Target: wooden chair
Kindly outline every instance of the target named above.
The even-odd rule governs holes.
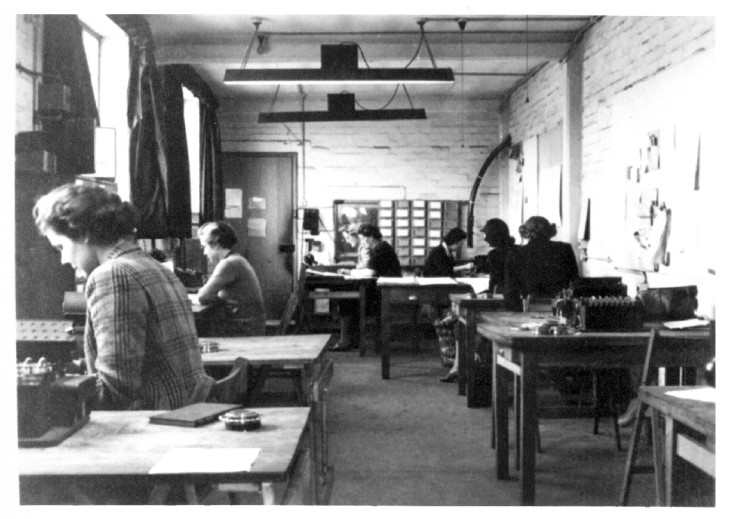
[[[247,368],[248,364],[245,358],[239,357],[234,360],[232,369],[228,375],[222,379],[216,380],[207,401],[222,403],[242,404],[245,402],[247,383]]]
[[[254,396],[260,393],[268,378],[290,378],[293,385],[293,395],[296,402],[305,403],[306,399],[303,386],[303,375],[301,366],[278,368],[273,368],[269,366],[264,366],[257,369],[249,391],[249,395]],[[272,327],[274,331],[273,335],[286,335],[290,333],[297,333],[301,332],[300,304],[302,296],[303,284],[303,279],[300,279],[298,289],[289,296],[280,320],[278,321],[278,325]]]
[[[629,500],[633,474],[655,474],[655,468],[653,464],[643,464],[637,465],[637,458],[642,428],[646,423],[652,435],[656,434],[651,422],[646,420],[648,407],[637,400],[637,406],[635,423],[629,443],[623,481],[619,497],[619,506],[626,506]],[[654,329],[650,331],[641,380],[641,385],[656,385],[656,368],[659,367],[657,345],[661,337],[658,330]],[[711,321],[710,330],[710,348],[705,348],[693,358],[690,358],[686,365],[693,367],[697,365],[705,366],[707,360],[715,351],[715,323]],[[673,340],[690,340],[687,334],[673,336]],[[655,483],[655,489],[659,494],[660,490]]]

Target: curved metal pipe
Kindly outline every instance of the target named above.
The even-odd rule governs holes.
[[[473,247],[473,235],[474,213],[474,208],[475,200],[480,184],[490,165],[495,159],[499,153],[507,148],[511,147],[511,136],[507,135],[491,152],[482,165],[473,185],[470,196],[467,223],[467,247]]]

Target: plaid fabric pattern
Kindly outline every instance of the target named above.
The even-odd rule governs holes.
[[[206,398],[214,382],[204,371],[191,306],[184,287],[176,276],[133,243],[124,243],[114,249],[107,260],[91,273],[86,283],[87,311],[87,323],[85,337],[85,354],[89,372],[97,374],[98,409],[175,409]]]

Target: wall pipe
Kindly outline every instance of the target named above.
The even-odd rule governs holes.
[[[511,136],[507,135],[491,152],[482,165],[473,185],[470,196],[469,203],[469,207],[467,221],[467,247],[473,247],[474,206],[476,197],[480,184],[490,165],[496,158],[501,151],[511,147]]]

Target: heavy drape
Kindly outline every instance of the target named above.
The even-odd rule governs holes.
[[[159,238],[174,237],[183,238],[191,236],[191,201],[188,158],[183,116],[183,98],[179,79],[160,72],[155,63],[153,39],[147,22],[141,15],[109,15],[130,37],[130,65],[128,91],[128,122],[131,132],[129,152],[130,157],[131,203],[139,210],[141,217],[138,228],[138,238]]]
[[[90,132],[99,124],[98,112],[94,96],[89,69],[82,38],[82,25],[76,15],[44,15],[44,30],[43,63],[44,83],[65,85],[70,91],[70,112],[62,117],[43,119],[43,129],[58,136],[55,150],[58,160],[58,172],[63,175],[92,172],[91,159],[93,155],[93,136]],[[84,129],[84,140],[78,133],[78,129]]]

